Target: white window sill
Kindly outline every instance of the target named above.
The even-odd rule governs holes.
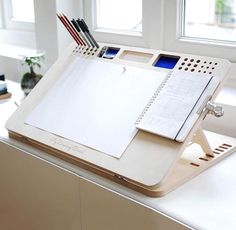
[[[0,43],[0,56],[9,58],[18,59],[21,57],[26,56],[28,55],[36,52],[36,50],[34,49],[21,46],[12,45],[8,44]]]
[[[1,29],[0,27],[0,43],[13,45],[20,46],[24,46],[32,48],[36,48],[35,32],[31,31],[16,30],[12,29]]]
[[[220,92],[215,101],[216,103],[225,104],[229,105],[234,106],[236,107],[236,88],[234,87],[229,86],[225,86]]]

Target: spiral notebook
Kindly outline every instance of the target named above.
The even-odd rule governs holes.
[[[199,110],[206,100],[206,98],[213,94],[219,83],[218,78],[203,74],[186,73],[179,71],[174,71],[169,73],[161,85],[156,91],[146,106],[136,122],[136,127],[139,129],[175,140],[180,142],[184,141],[199,116]]]

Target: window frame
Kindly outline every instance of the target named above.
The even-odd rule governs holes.
[[[5,28],[8,29],[22,30],[29,31],[34,31],[34,23],[32,22],[18,21],[13,19],[12,12],[12,1],[10,0],[2,0],[4,13]]]

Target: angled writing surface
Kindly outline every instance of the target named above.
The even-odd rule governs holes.
[[[77,57],[59,78],[55,84],[26,118],[25,123],[38,128],[95,149],[115,157],[120,157],[137,132],[135,122],[138,116],[151,96],[159,86],[167,74],[153,70],[144,69],[128,66],[124,67],[123,65],[105,62],[94,59],[82,57]]]
[[[219,83],[218,79],[208,75],[187,73],[176,71],[170,73],[160,88],[156,91],[143,112],[137,122],[137,128],[143,130],[181,142],[184,141],[189,132],[198,118],[199,116],[198,111],[208,96],[213,94],[214,91]]]

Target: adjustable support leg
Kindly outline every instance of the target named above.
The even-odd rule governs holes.
[[[214,154],[204,133],[201,127],[200,127],[194,136],[192,142],[195,143],[199,144],[206,155],[214,157]]]

